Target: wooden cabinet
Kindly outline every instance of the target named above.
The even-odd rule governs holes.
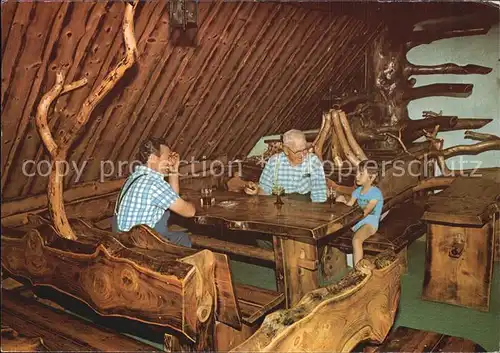
[[[427,238],[426,261],[423,291],[423,299],[442,302],[477,309],[483,311],[489,311],[489,304],[493,264],[493,236],[492,221],[478,227],[466,226],[455,226],[439,224],[429,224]]]
[[[429,208],[424,214],[423,218],[428,225],[425,272],[423,288],[423,299],[457,305],[472,308],[483,311],[489,311],[490,294],[495,247],[495,235],[498,224],[498,210],[497,201],[500,190],[500,184],[494,179],[458,177],[445,192],[432,196],[429,200]]]

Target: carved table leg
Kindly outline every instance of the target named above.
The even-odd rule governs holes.
[[[275,236],[273,236],[273,247],[275,255],[275,271],[277,291],[281,293],[285,293],[285,283],[284,270],[283,253],[282,238]]]
[[[306,293],[319,287],[318,272],[319,266],[317,246],[300,242],[295,240],[282,238],[277,241],[275,236],[275,243],[279,243],[278,247],[275,246],[275,254],[277,274],[282,271],[284,279],[284,283],[285,303],[287,309],[296,304]]]
[[[321,252],[321,269],[324,279],[328,281],[331,280],[345,271],[347,267],[347,258],[345,253],[336,248],[326,244]]]
[[[494,257],[494,261],[499,263],[500,259],[500,214],[496,213],[494,216],[493,221],[493,225],[494,229],[493,233],[494,233],[495,244]]]

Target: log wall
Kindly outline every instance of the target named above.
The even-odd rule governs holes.
[[[65,189],[81,183],[100,179],[101,161],[133,161],[139,143],[149,135],[165,138],[186,159],[216,156],[225,153],[231,158],[248,153],[260,136],[297,127],[297,120],[308,119],[314,127],[321,119],[317,95],[335,82],[337,91],[341,91],[345,80],[363,64],[366,47],[379,32],[379,25],[339,11],[320,11],[284,3],[226,2],[199,2],[197,47],[182,47],[173,45],[176,34],[169,35],[168,1],[139,2],[135,18],[135,27],[139,56],[135,65],[93,112],[86,131],[72,147],[69,162],[83,171],[80,176],[71,168],[65,180]],[[2,195],[5,200],[44,193],[48,178],[39,175],[30,163],[23,168],[24,162],[48,160],[34,125],[35,109],[41,97],[54,83],[56,71],[63,69],[68,83],[86,77],[89,84],[57,100],[49,119],[49,125],[56,134],[70,126],[83,101],[123,55],[124,50],[121,26],[125,5],[120,2],[22,2],[2,1]],[[41,172],[47,171],[48,165],[43,163]]]

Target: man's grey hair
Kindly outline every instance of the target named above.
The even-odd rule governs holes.
[[[305,135],[302,131],[293,129],[288,131],[283,134],[283,145],[293,149],[303,149],[307,147],[307,143]]]

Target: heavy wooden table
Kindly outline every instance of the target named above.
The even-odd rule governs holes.
[[[219,191],[213,193],[215,200],[215,205],[202,207],[200,202],[201,194],[194,192],[187,192],[181,195],[197,205],[197,213],[194,219],[195,223],[205,225],[221,225],[224,229],[235,230],[242,230],[254,232],[271,234],[273,238],[277,285],[278,291],[285,293],[285,299],[286,307],[291,307],[300,300],[303,295],[319,286],[318,272],[319,264],[319,242],[323,239],[337,231],[353,224],[362,217],[362,211],[357,207],[349,207],[343,204],[315,203],[286,196],[282,197],[284,204],[279,212],[274,204],[276,200],[276,196],[250,196],[243,194]]]

